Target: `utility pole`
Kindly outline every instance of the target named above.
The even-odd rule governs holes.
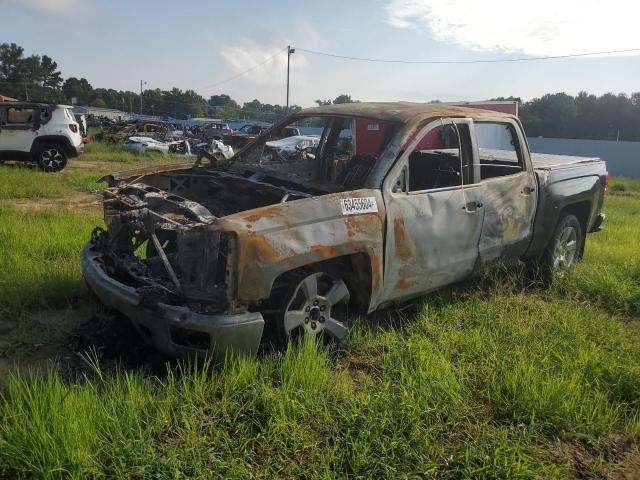
[[[286,110],[288,113],[289,107],[289,100],[290,78],[290,58],[293,53],[295,53],[295,49],[290,47],[291,46],[287,46],[287,56],[288,54],[287,63],[287,75],[286,96]]]
[[[140,83],[140,115],[142,115],[142,105],[143,99],[142,101],[143,91],[143,85],[145,85],[148,83],[141,80]]]

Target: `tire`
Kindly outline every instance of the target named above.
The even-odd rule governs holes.
[[[36,160],[40,169],[46,172],[56,172],[62,170],[66,165],[68,160],[68,156],[64,148],[60,144],[52,143],[47,143],[38,147],[36,154]]]
[[[328,340],[339,341],[346,336],[349,326],[349,317],[348,306],[350,298],[350,293],[346,283],[341,279],[335,278],[324,272],[306,272],[299,275],[294,275],[284,300],[280,316],[280,331],[285,337],[294,338],[302,334],[307,334],[316,337],[323,337]]]
[[[560,219],[548,244],[540,258],[536,259],[531,259],[526,262],[525,275],[533,284],[539,284],[550,285],[555,270],[571,268],[575,263],[581,259],[582,255],[585,237],[581,224],[575,215],[571,214],[567,214]]]

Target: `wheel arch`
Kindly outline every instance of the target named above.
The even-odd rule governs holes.
[[[40,136],[34,139],[31,149],[31,154],[36,155],[40,147],[44,144],[53,143],[61,145],[64,149],[68,157],[73,156],[73,152],[74,150],[69,139],[67,137],[60,135],[47,135],[43,136]]]
[[[351,305],[357,313],[365,314],[370,310],[373,288],[373,270],[372,258],[364,251],[335,257],[324,260],[300,266],[282,273],[276,277],[272,283],[270,294],[266,301],[272,304],[282,291],[286,290],[292,279],[296,277],[300,272],[325,272],[334,277],[343,279],[349,289],[351,297]]]
[[[587,228],[592,209],[591,202],[585,200],[567,205],[561,209],[558,218],[559,223],[566,215],[573,215],[577,218],[582,230],[582,236],[581,247],[579,253],[580,259],[583,255],[585,246],[585,240],[587,232]]]

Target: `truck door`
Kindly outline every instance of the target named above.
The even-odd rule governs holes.
[[[474,121],[474,128],[477,140],[479,162],[475,170],[483,187],[484,221],[479,247],[480,258],[483,264],[500,259],[514,259],[520,257],[526,250],[532,234],[533,221],[537,202],[537,184],[522,131],[515,120],[501,118],[496,121]]]
[[[482,186],[473,183],[473,169],[475,148],[472,122],[467,119],[443,119],[427,124],[407,147],[384,181],[383,192],[387,214],[384,285],[384,301],[405,298],[429,291],[460,280],[471,274],[478,258],[478,245],[483,223]]]
[[[4,112],[2,116],[4,122],[1,126],[0,141],[0,148],[7,151],[29,152],[37,135],[37,130],[40,120],[39,109],[29,106],[9,106],[3,108]]]

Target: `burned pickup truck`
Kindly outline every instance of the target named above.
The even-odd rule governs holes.
[[[342,339],[348,331],[350,317],[415,297],[469,277],[498,260],[522,260],[538,272],[548,272],[557,267],[569,267],[583,255],[586,233],[600,230],[604,217],[601,211],[607,188],[606,164],[597,158],[566,157],[530,154],[520,121],[514,116],[490,111],[453,106],[403,103],[357,103],[310,108],[291,115],[239,151],[231,160],[133,171],[106,176],[109,186],[103,193],[106,230],[97,227],[81,255],[84,279],[103,302],[129,316],[142,337],[169,356],[211,351],[221,356],[230,348],[237,352],[255,353],[265,330],[285,336],[305,333]],[[265,143],[279,139],[288,126],[315,126],[322,132],[314,155],[285,158],[265,154]]]

